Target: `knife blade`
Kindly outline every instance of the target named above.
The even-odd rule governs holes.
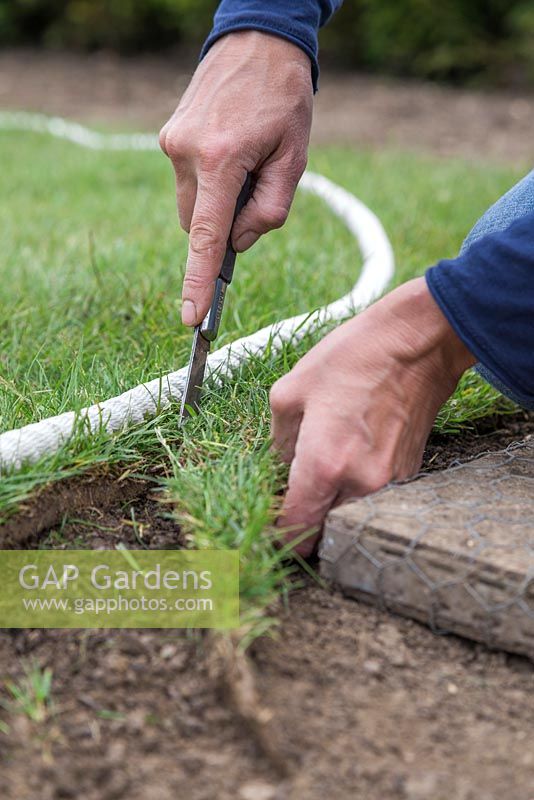
[[[180,415],[180,423],[190,415],[191,409],[198,410],[201,392],[204,379],[206,364],[212,342],[216,339],[222,314],[226,290],[232,279],[236,257],[236,253],[232,246],[230,234],[219,274],[216,280],[213,298],[210,308],[201,324],[195,327],[191,352],[185,386],[182,396]],[[238,197],[233,218],[233,222],[246,204],[250,196],[253,186],[252,176],[249,172]]]

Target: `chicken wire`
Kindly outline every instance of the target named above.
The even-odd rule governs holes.
[[[461,463],[455,462],[448,470],[423,474],[410,482],[391,485],[373,495],[354,501],[331,512],[327,521],[321,549],[321,573],[348,594],[426,623],[437,633],[456,633],[496,647],[534,657],[534,442],[526,440],[502,450]]]

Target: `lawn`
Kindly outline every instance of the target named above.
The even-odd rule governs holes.
[[[173,175],[166,159],[158,153],[97,153],[39,135],[1,133],[4,194],[0,275],[2,346],[0,384],[0,429],[4,431],[101,400],[185,365],[188,358],[192,334],[180,325],[180,290],[187,242],[176,221]],[[285,474],[269,452],[268,387],[312,342],[314,337],[274,358],[268,355],[243,368],[237,381],[206,393],[202,414],[181,431],[175,407],[154,420],[115,436],[77,437],[56,455],[1,479],[0,513],[7,517],[36,485],[85,471],[104,461],[113,461],[138,474],[156,475],[173,501],[181,525],[194,546],[239,546],[243,556],[242,593],[252,614],[271,599],[286,569],[265,533],[274,517]],[[388,152],[377,153],[328,148],[311,154],[310,166],[352,191],[380,216],[396,253],[398,283],[421,273],[439,258],[454,255],[473,221],[520,176],[517,169]],[[317,198],[298,194],[288,223],[238,259],[218,343],[222,344],[268,323],[319,306],[344,294],[356,279],[360,262],[357,246],[345,228]],[[507,408],[499,397],[470,375],[438,419],[441,430],[454,430],[478,416]]]

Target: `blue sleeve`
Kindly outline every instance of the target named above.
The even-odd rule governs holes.
[[[201,58],[205,55],[213,43],[224,34],[235,31],[251,29],[258,30],[277,35],[290,41],[299,46],[309,57],[311,61],[313,87],[317,89],[319,71],[318,60],[318,31],[342,4],[343,0],[222,0],[215,15],[213,28],[202,49]]]
[[[534,212],[520,218],[503,231],[491,234],[477,241],[462,255],[455,259],[442,261],[427,271],[426,280],[431,293],[455,331],[488,372],[497,378],[496,384],[526,407],[534,408]]]

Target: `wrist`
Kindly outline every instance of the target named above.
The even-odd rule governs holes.
[[[282,35],[256,30],[231,31],[220,36],[211,46],[205,57],[206,61],[216,55],[220,57],[234,59],[237,52],[240,59],[245,56],[252,60],[263,61],[267,59],[282,64],[292,64],[305,70],[307,75],[310,76],[311,59],[303,49]]]
[[[392,346],[401,361],[422,363],[426,361],[442,374],[447,374],[455,383],[465,371],[476,363],[476,359],[454,330],[433,298],[423,277],[410,281],[397,288],[381,301],[385,325],[387,318]]]

